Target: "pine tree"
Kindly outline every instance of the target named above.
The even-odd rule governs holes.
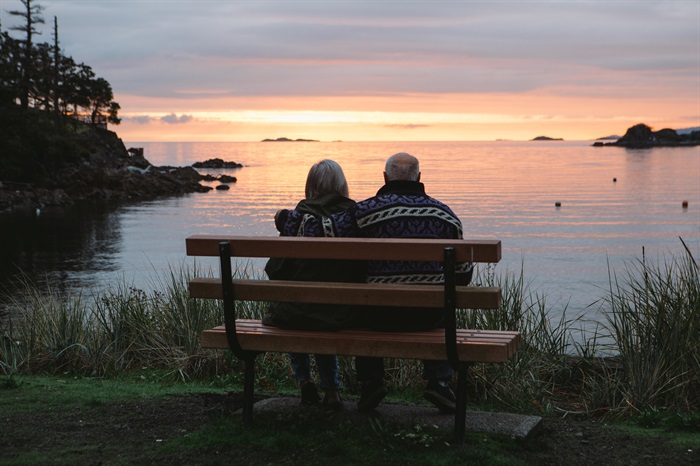
[[[24,19],[24,24],[19,26],[15,26],[10,29],[25,33],[25,40],[23,50],[23,58],[21,64],[20,101],[23,108],[28,108],[30,91],[34,77],[33,48],[33,34],[41,34],[35,27],[36,24],[43,24],[44,20],[41,14],[44,8],[40,5],[32,2],[32,0],[20,0],[25,10],[15,10],[9,11],[10,15],[17,16]]]
[[[59,98],[59,90],[60,68],[60,53],[58,35],[58,26],[57,17],[54,15],[54,35],[53,58],[53,83],[52,87],[53,107],[54,112],[56,115],[60,115]]]

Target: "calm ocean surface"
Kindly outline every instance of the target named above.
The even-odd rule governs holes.
[[[587,142],[538,142],[232,143],[148,143],[126,142],[127,147],[144,147],[146,157],[155,165],[186,165],[216,157],[245,164],[238,170],[201,170],[213,174],[229,173],[239,178],[229,191],[213,191],[169,199],[118,206],[46,209],[39,215],[0,215],[0,237],[4,250],[0,279],[5,280],[20,267],[31,277],[49,281],[57,290],[87,290],[113,285],[120,280],[145,289],[157,287],[160,273],[170,265],[193,264],[185,255],[184,240],[188,235],[204,233],[252,235],[277,235],[272,219],[277,208],[292,208],[303,195],[305,178],[311,164],[326,157],[341,163],[349,182],[351,197],[359,201],[374,194],[381,185],[384,160],[391,154],[402,151],[416,155],[421,161],[422,180],[428,193],[448,204],[463,221],[465,238],[502,240],[504,256],[495,273],[519,273],[522,267],[531,291],[545,294],[552,309],[569,304],[569,314],[579,312],[606,294],[608,287],[608,262],[614,272],[623,273],[625,264],[641,257],[643,247],[648,261],[684,251],[680,236],[700,260],[700,147],[641,150],[593,147]],[[596,306],[585,312],[595,313]]]

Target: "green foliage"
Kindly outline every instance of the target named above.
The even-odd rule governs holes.
[[[3,155],[0,159],[0,171],[3,181],[49,184],[58,171],[77,164],[86,151],[70,126],[63,126],[66,120],[57,121],[44,113],[32,109],[24,110],[16,106],[4,107],[0,106],[0,125],[3,129],[0,133],[0,151]]]
[[[16,378],[11,375],[8,377],[3,377],[0,382],[0,389],[5,390],[10,390],[19,388],[20,384],[18,383]]]
[[[656,409],[656,408],[641,413],[635,418],[635,423],[641,427],[646,428],[662,428],[673,431],[681,431],[700,432],[700,412],[682,413],[667,410]]]

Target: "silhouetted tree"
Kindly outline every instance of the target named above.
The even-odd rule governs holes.
[[[121,106],[115,102],[111,85],[103,78],[97,78],[91,67],[82,63],[78,64],[71,58],[63,55],[59,46],[58,21],[54,16],[53,43],[33,44],[33,36],[39,33],[34,26],[45,22],[40,14],[44,8],[31,0],[20,0],[25,9],[9,11],[10,15],[21,17],[23,21],[22,25],[10,28],[24,33],[24,40],[13,39],[6,33],[0,33],[0,105],[14,104],[18,98],[21,106],[25,108],[31,106],[60,114],[72,113],[75,118],[86,120],[93,124],[120,123],[118,115]]]
[[[59,92],[60,70],[61,56],[59,46],[57,17],[54,15],[54,34],[53,57],[53,77],[52,94],[54,111],[57,115],[60,114],[60,108],[59,104],[60,98]]]
[[[71,56],[58,55],[58,62],[54,64],[58,69],[57,71],[59,78],[55,88],[57,103],[57,107],[59,112],[64,115],[68,113],[72,105],[72,112],[77,112],[76,99],[75,94],[77,93],[76,84],[77,65]]]
[[[5,31],[0,34],[0,105],[14,105],[19,93],[18,87],[21,75],[20,65],[21,55],[21,44],[16,40],[9,36]]]
[[[25,36],[23,51],[23,58],[21,62],[20,101],[23,108],[28,108],[31,84],[33,77],[33,34],[41,34],[35,27],[36,24],[43,24],[44,20],[40,13],[44,8],[40,5],[29,0],[20,0],[25,10],[10,10],[9,15],[18,16],[24,19],[24,23],[19,26],[15,26],[10,29],[24,32]]]
[[[97,78],[89,82],[89,91],[88,95],[91,123],[95,124],[109,121],[114,124],[120,124],[120,119],[116,116],[120,108],[119,104],[113,101],[113,92],[110,84],[103,78]]]
[[[45,43],[35,45],[33,54],[34,58],[33,63],[33,77],[29,93],[29,99],[33,107],[43,109],[49,112],[52,108],[53,76],[53,60],[51,47]]]

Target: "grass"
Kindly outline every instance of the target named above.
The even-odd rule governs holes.
[[[424,465],[435,464],[522,464],[506,452],[516,443],[510,439],[474,434],[469,436],[467,442],[478,445],[478,448],[451,449],[443,431],[414,428],[403,428],[378,422],[365,424],[346,422],[339,423],[331,419],[326,422],[311,421],[298,416],[267,415],[258,421],[252,429],[244,429],[238,420],[221,419],[189,437],[182,442],[167,446],[170,454],[193,448],[204,451],[235,451],[238,456],[257,458],[264,452],[267,461],[294,464],[328,464],[332,462],[344,464],[351,458],[353,464],[364,465],[387,464]],[[278,430],[281,423],[288,427],[283,431]]]
[[[0,399],[0,406],[3,413],[7,415],[32,413],[38,410],[67,409],[84,409],[125,400],[146,399],[165,396],[207,392],[221,393],[221,390],[204,383],[164,383],[158,373],[143,372],[126,377],[106,379],[74,376],[70,375],[56,376],[31,376],[17,375],[10,378],[4,376],[4,380],[12,380],[11,386],[4,384],[0,389],[3,395]]]
[[[225,389],[204,381],[168,382],[161,372],[144,370],[114,378],[84,377],[66,374],[59,376],[19,375],[0,377],[13,383],[0,385],[0,424],[2,428],[0,464],[83,464],[92,463],[127,464],[279,464],[298,465],[355,464],[424,465],[473,464],[486,465],[555,464],[581,464],[587,451],[601,446],[596,439],[609,448],[620,446],[628,449],[608,458],[605,464],[626,464],[639,453],[634,449],[641,443],[664,449],[664,457],[684,458],[688,449],[700,449],[700,429],[697,416],[680,418],[661,412],[650,414],[638,422],[599,426],[600,434],[580,433],[589,423],[570,424],[554,438],[543,436],[522,443],[504,436],[468,432],[463,447],[450,446],[451,434],[448,430],[408,424],[398,425],[373,417],[350,419],[312,409],[290,412],[257,412],[252,428],[243,426],[239,417],[226,412],[227,389],[241,390],[239,384],[228,385]],[[217,402],[206,402],[206,395]],[[577,448],[569,453],[568,444]]]
[[[332,417],[319,417],[311,412],[307,415],[260,413],[251,428],[244,427],[237,416],[215,416],[185,435],[169,437],[165,435],[159,445],[132,445],[134,451],[128,456],[116,449],[124,449],[124,445],[105,439],[99,440],[99,446],[92,445],[88,439],[81,445],[55,445],[48,451],[33,447],[6,462],[0,457],[0,464],[74,464],[115,449],[111,464],[133,464],[137,462],[219,464],[246,457],[246,464],[327,464],[331,462],[346,463],[349,458],[354,458],[353,464],[460,464],[464,462],[480,464],[519,464],[508,451],[515,448],[516,442],[508,438],[470,433],[467,440],[479,448],[453,449],[447,443],[450,434],[443,430],[399,426],[375,420],[362,422],[339,421]],[[206,392],[222,394],[222,390],[199,383],[163,383],[158,375],[145,372],[139,376],[117,379],[101,379],[76,377],[16,376],[17,387],[0,389],[0,410],[5,418],[14,419],[35,417],[45,419],[46,423],[63,422],[69,430],[82,425],[89,439],[94,424],[105,422],[100,413],[122,410],[133,410],[139,401],[155,403],[158,398]],[[64,420],[56,419],[56,412],[67,413]],[[204,456],[210,457],[202,463]]]

